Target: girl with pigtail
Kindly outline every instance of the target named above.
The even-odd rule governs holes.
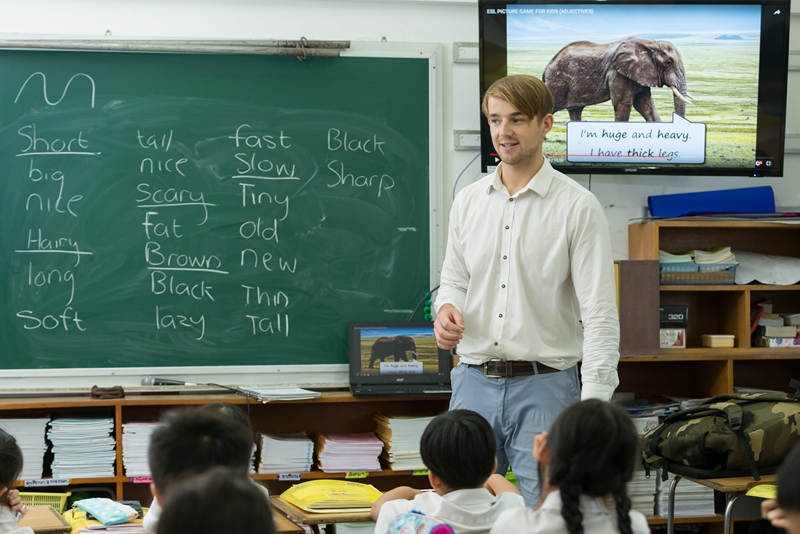
[[[537,436],[534,441],[533,456],[538,463],[543,483],[542,498],[536,511],[528,508],[509,510],[501,514],[491,530],[491,534],[536,533],[561,534],[649,534],[650,529],[643,514],[631,509],[631,504],[626,492],[626,484],[631,480],[638,455],[638,438],[630,417],[619,407],[600,400],[592,399],[571,405],[558,416],[550,430]],[[610,511],[606,506],[607,500],[613,500],[616,510]]]

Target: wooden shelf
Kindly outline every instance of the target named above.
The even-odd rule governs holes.
[[[660,287],[660,291],[752,291],[800,291],[800,285],[779,285],[757,284],[738,285],[734,284],[704,285],[662,285]]]

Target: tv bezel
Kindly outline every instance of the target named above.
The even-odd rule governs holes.
[[[698,2],[690,0],[513,0],[479,0],[479,64],[480,102],[490,84],[508,74],[504,42],[502,50],[502,65],[498,59],[497,43],[486,39],[487,9],[499,9],[517,5],[560,5],[569,6],[593,4],[598,5],[616,4],[621,5],[759,5],[762,9],[759,66],[756,157],[772,159],[772,166],[734,167],[709,167],[697,165],[649,165],[642,163],[603,164],[595,163],[574,163],[562,165],[551,161],[553,167],[566,174],[591,174],[648,175],[781,177],[784,173],[788,83],[790,0],[705,0]],[[488,172],[496,166],[496,157],[490,155],[494,150],[488,125],[479,104],[481,132],[481,172]],[[782,23],[764,16],[765,9],[779,9],[783,9]],[[687,108],[687,119],[691,120],[690,113]],[[783,29],[776,33],[775,26]]]

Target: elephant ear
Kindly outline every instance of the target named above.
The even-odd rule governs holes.
[[[644,86],[655,87],[660,85],[660,78],[653,59],[651,49],[647,46],[647,42],[639,39],[626,39],[619,44],[612,58],[612,65],[619,73],[631,79]]]

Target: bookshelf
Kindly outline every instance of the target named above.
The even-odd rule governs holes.
[[[103,400],[81,397],[0,398],[0,412],[5,417],[81,417],[86,416],[113,417],[117,456],[114,476],[99,478],[69,478],[69,490],[73,492],[91,488],[102,488],[112,491],[117,499],[136,499],[147,505],[152,500],[148,483],[135,483],[125,474],[122,459],[122,423],[157,421],[163,412],[171,409],[217,402],[236,404],[246,410],[246,398],[230,394],[173,394],[169,395],[130,395],[124,398]],[[348,392],[324,392],[321,398],[292,401],[250,402],[250,419],[255,432],[283,433],[305,431],[312,436],[320,432],[348,433],[374,431],[373,413],[378,412],[417,415],[443,412],[448,409],[449,396],[429,397],[355,398]],[[427,476],[415,475],[410,471],[393,471],[385,469],[380,472],[370,473],[356,481],[372,484],[383,491],[401,485],[423,488],[429,487]],[[279,481],[278,473],[250,475],[256,480],[267,487],[272,495],[278,495],[298,481]],[[302,481],[322,478],[345,479],[346,473],[325,473],[320,470],[302,474]],[[20,491],[66,492],[66,487],[23,488],[20,482]]]
[[[660,305],[688,305],[687,349],[662,349],[658,355],[637,355],[621,357],[619,368],[620,384],[618,391],[632,392],[638,397],[665,394],[683,397],[706,397],[734,391],[734,386],[789,391],[789,379],[800,377],[800,348],[766,348],[750,346],[750,303],[762,299],[771,299],[775,313],[800,312],[800,285],[779,286],[752,284],[748,285],[661,285],[659,289]],[[693,218],[689,219],[636,222],[629,225],[629,260],[657,260],[659,249],[674,253],[695,249],[708,249],[729,245],[735,253],[740,251],[800,258],[800,225],[764,221]],[[722,515],[707,517],[676,518],[676,523],[701,524],[703,532],[712,533],[723,532]],[[736,336],[734,348],[706,348],[701,345],[702,334],[731,334]],[[651,517],[650,526],[666,524],[666,517]]]

